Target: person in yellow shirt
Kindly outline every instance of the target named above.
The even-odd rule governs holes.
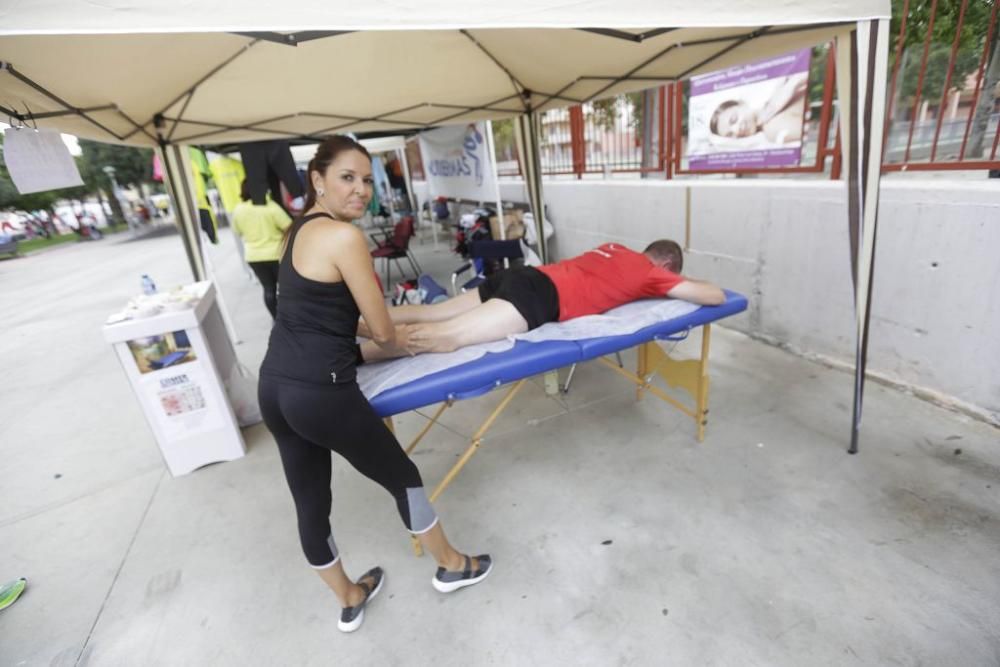
[[[285,230],[291,225],[292,220],[286,211],[269,198],[263,206],[254,205],[245,179],[241,184],[241,202],[234,209],[231,215],[232,227],[244,244],[245,259],[259,280],[263,289],[265,304],[272,317],[276,318],[277,304],[277,291],[279,263]]]

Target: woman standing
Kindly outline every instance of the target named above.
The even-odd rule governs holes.
[[[234,208],[232,214],[233,231],[242,239],[244,246],[244,258],[260,282],[264,293],[264,302],[273,319],[277,317],[277,291],[279,267],[279,261],[284,234],[293,221],[282,207],[269,198],[263,206],[256,206],[252,201],[246,179],[241,184],[241,203]]]
[[[371,159],[365,148],[350,138],[337,135],[322,142],[308,168],[306,214],[291,225],[280,263],[281,300],[260,375],[259,398],[265,422],[276,439],[284,470],[296,507],[300,537],[306,559],[338,597],[344,609],[337,627],[348,633],[360,627],[366,606],[383,586],[384,574],[380,567],[372,568],[356,582],[348,579],[329,524],[331,504],[331,450],[337,452],[364,475],[383,486],[394,498],[404,525],[434,557],[439,567],[431,582],[437,590],[447,593],[483,580],[492,569],[490,556],[466,557],[451,546],[424,491],[419,472],[360,391],[355,379],[360,352],[354,337],[362,314],[375,343],[387,349],[406,349],[407,328],[394,328],[377,284],[366,240],[360,230],[350,223],[364,213],[372,194]]]

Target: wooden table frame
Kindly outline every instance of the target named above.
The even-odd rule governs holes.
[[[711,325],[704,323],[700,359],[675,360],[654,340],[637,345],[637,373],[632,373],[603,356],[595,359],[637,385],[636,398],[641,401],[647,391],[692,418],[696,424],[696,435],[698,442],[703,442],[707,423],[709,382],[708,363],[710,344]],[[470,440],[468,447],[435,488],[429,497],[432,503],[439,497],[481,446],[486,433],[530,378],[525,378],[512,383],[500,402],[480,425]],[[408,456],[438,421],[444,412],[455,404],[456,400],[450,399],[442,404],[405,450]],[[651,383],[658,377],[662,378],[670,387],[682,389],[692,397],[695,403],[693,409]],[[423,551],[415,535],[412,539],[415,552],[419,557]],[[384,418],[386,425],[395,433],[392,416]],[[687,337],[688,331],[665,340],[681,340]]]

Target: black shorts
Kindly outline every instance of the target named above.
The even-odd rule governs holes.
[[[533,267],[515,267],[509,269],[501,270],[487,277],[484,283],[479,285],[478,290],[481,301],[485,302],[492,298],[504,300],[512,304],[525,319],[530,331],[548,322],[559,321],[559,303],[558,294],[554,284],[545,274]]]

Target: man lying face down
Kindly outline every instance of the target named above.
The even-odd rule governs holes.
[[[672,240],[657,240],[640,253],[619,244],[608,243],[570,259],[538,267],[517,267],[500,271],[488,277],[478,288],[442,302],[428,305],[405,305],[389,309],[392,320],[397,326],[396,347],[388,349],[367,341],[361,345],[360,354],[365,362],[426,352],[448,352],[470,345],[498,340],[536,328],[544,324],[599,313],[642,298],[669,297],[704,305],[717,305],[726,301],[723,291],[712,283],[682,277],[683,255],[680,246]],[[362,322],[358,334],[366,337],[366,328]]]

